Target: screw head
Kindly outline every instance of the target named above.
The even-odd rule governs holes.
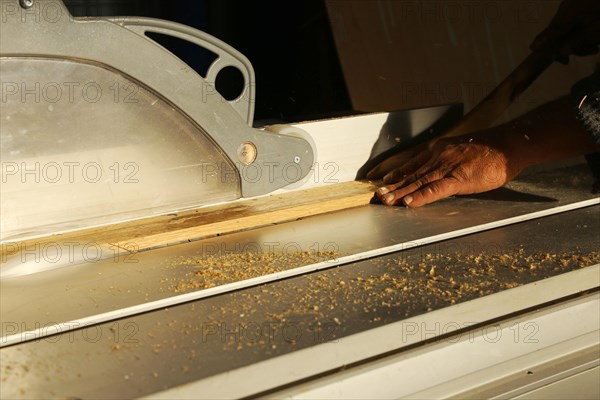
[[[240,145],[237,151],[238,158],[244,165],[248,165],[252,164],[255,160],[257,156],[257,151],[256,147],[253,143],[249,142],[245,142]]]
[[[22,8],[28,9],[32,7],[34,3],[34,0],[19,0],[19,2]]]
[[[301,159],[300,158],[299,156],[295,156],[294,159],[294,163],[299,164]]]

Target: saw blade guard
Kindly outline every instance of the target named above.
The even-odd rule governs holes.
[[[1,129],[2,184],[1,219],[3,239],[25,235],[38,235],[57,228],[61,230],[145,216],[199,205],[233,200],[241,196],[238,174],[233,165],[209,138],[180,113],[158,96],[123,76],[94,65],[64,60],[15,58],[0,60],[6,102],[2,104]]]
[[[157,215],[265,194],[303,179],[310,171],[314,158],[312,145],[302,138],[253,129],[254,75],[251,64],[244,56],[212,36],[183,25],[155,19],[131,17],[109,18],[73,18],[62,3],[54,0],[34,0],[26,10],[18,0],[3,1],[0,35],[1,102],[0,119],[2,174],[0,241],[13,241]],[[204,77],[147,36],[147,31],[171,35],[204,47],[218,55]],[[220,70],[230,66],[238,67],[245,79],[244,90],[237,99],[227,101],[215,90],[214,83]],[[288,175],[290,163],[302,172],[291,182]]]

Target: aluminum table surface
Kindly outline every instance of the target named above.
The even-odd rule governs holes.
[[[326,284],[321,293],[311,293],[319,276],[334,282],[355,282],[358,276],[376,277],[395,273],[386,261],[399,255],[395,254],[206,299],[158,311],[0,349],[2,397],[98,397],[110,398],[140,396],[326,341],[334,341],[347,335],[449,305],[435,298],[387,306],[378,303],[372,308],[364,308],[362,302],[385,286],[364,287],[357,306],[347,292],[328,292]],[[54,322],[107,307],[117,307],[150,298],[168,295],[161,280],[168,271],[174,280],[185,278],[185,271],[169,268],[165,260],[220,246],[268,245],[294,243],[307,250],[315,244],[336,243],[340,253],[418,239],[432,232],[432,227],[442,230],[480,221],[485,221],[593,197],[588,189],[584,169],[575,185],[572,178],[555,180],[541,174],[538,182],[528,182],[526,178],[512,186],[526,193],[497,198],[503,191],[487,195],[455,198],[417,210],[368,206],[243,233],[137,254],[138,263],[100,263],[32,275],[2,282],[2,332],[17,325]],[[406,251],[400,257],[417,262],[426,254],[451,254],[457,252],[493,254],[498,252],[515,253],[522,247],[528,252],[590,254],[597,251],[600,232],[598,205],[579,210],[475,234]],[[541,270],[521,278],[521,284],[565,271]],[[401,269],[396,269],[396,279],[406,277]],[[307,295],[315,301],[306,305]],[[340,296],[332,301],[330,293]],[[443,266],[442,260],[437,260],[439,269]],[[296,312],[299,304],[304,312]]]

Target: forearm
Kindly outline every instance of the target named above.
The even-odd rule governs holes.
[[[577,120],[574,113],[571,109],[569,98],[565,96],[541,106],[510,122],[492,129],[494,135],[502,135],[501,141],[506,148],[510,159],[514,162],[518,163],[521,168],[531,165],[594,152],[596,148],[594,141]]]

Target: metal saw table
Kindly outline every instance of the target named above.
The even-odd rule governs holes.
[[[600,269],[600,197],[591,193],[592,175],[581,159],[532,168],[502,188],[481,195],[457,196],[417,209],[368,204],[373,185],[355,181],[359,169],[397,144],[403,146],[416,136],[440,134],[464,114],[457,104],[391,113],[377,113],[284,126],[254,127],[254,72],[246,57],[210,35],[172,22],[139,17],[73,18],[62,2],[53,0],[3,0],[0,46],[3,98],[0,116],[2,141],[0,308],[0,398],[83,398],[530,398],[599,397]],[[203,77],[150,38],[146,33],[166,34],[206,48],[217,56]],[[245,84],[238,98],[226,100],[214,89],[217,76],[225,66],[239,69]],[[267,221],[248,204],[262,203],[263,210],[316,193],[324,196],[274,212],[280,219]],[[223,227],[222,221],[201,220],[220,206],[228,209],[227,229],[205,232],[206,225]],[[357,202],[344,207],[348,185],[360,186]],[[95,167],[96,175],[71,176],[73,166]],[[158,236],[162,239],[130,251],[126,244]],[[257,224],[238,226],[243,217]],[[302,207],[304,214],[285,214]]]
[[[400,397],[440,387],[434,396],[479,393],[493,394],[537,390],[558,380],[598,371],[599,206],[589,191],[590,175],[586,165],[576,163],[562,168],[533,171],[502,189],[486,194],[453,198],[420,209],[392,208],[370,205],[278,225],[136,254],[134,262],[111,260],[2,281],[2,335],[20,333],[22,342],[0,349],[2,398],[45,398],[202,397],[247,397],[287,390],[285,396],[316,397],[360,397],[370,395]],[[301,251],[310,263],[321,253],[334,252],[338,258],[400,243],[407,243],[406,249],[341,265],[331,264],[325,269],[204,298],[165,308],[90,326],[74,326],[72,331],[31,340],[24,331],[128,306],[210,287],[208,279],[194,274],[205,254],[237,261],[240,253],[271,254],[272,260],[255,258],[254,267],[262,262],[282,271],[295,266],[289,258]],[[436,234],[591,200],[585,207],[429,244],[423,239]],[[370,365],[402,365],[445,351],[434,363],[406,369],[390,378],[389,371],[360,382],[384,367]],[[547,372],[549,359],[564,370]],[[253,265],[240,263],[234,267],[248,273]],[[574,352],[578,357],[576,365],[568,364]],[[553,353],[542,360],[534,357],[545,352]],[[486,370],[487,376],[467,378]]]

